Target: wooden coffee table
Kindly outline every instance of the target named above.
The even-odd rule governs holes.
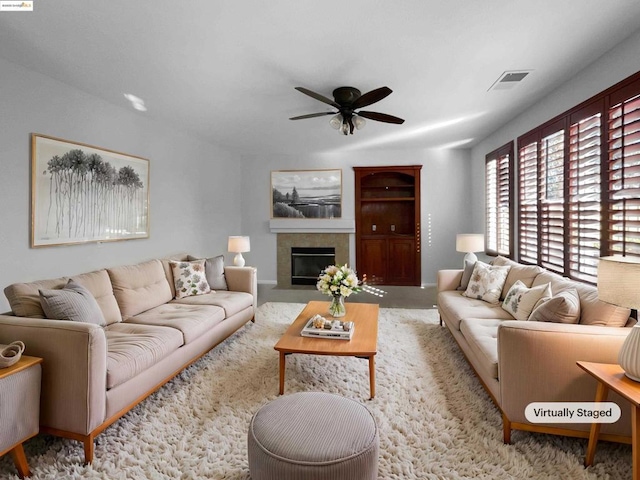
[[[350,340],[343,340],[305,337],[301,336],[302,329],[313,315],[318,314],[328,319],[333,318],[328,314],[329,302],[311,301],[303,310],[274,347],[279,353],[279,394],[284,394],[284,388],[286,356],[292,354],[329,355],[334,356],[352,356],[369,359],[370,391],[370,399],[375,398],[375,362],[374,358],[377,352],[378,317],[379,309],[378,304],[352,303],[346,303],[346,315],[340,318],[341,321],[353,321],[355,325],[355,330]]]

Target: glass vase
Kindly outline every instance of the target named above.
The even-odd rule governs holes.
[[[346,310],[344,300],[344,296],[340,295],[335,295],[337,296],[333,296],[329,308],[329,313],[334,317],[342,317],[346,315]]]

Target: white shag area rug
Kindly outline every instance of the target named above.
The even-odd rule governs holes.
[[[335,393],[360,401],[372,411],[379,425],[380,437],[379,479],[631,479],[631,446],[600,442],[595,465],[587,469],[582,467],[587,441],[546,435],[513,432],[513,445],[503,445],[500,414],[474,375],[447,329],[439,326],[436,310],[381,309],[379,320],[379,346],[376,361],[376,399],[369,400],[368,362],[358,358],[293,355],[288,357],[285,393],[314,390]],[[185,371],[97,437],[94,464],[82,466],[82,447],[79,442],[41,435],[27,442],[25,449],[34,479],[152,479],[173,478],[248,479],[247,434],[249,422],[255,411],[278,396],[278,353],[272,348],[287,327],[303,308],[303,304],[267,303],[259,308],[255,324],[249,324]],[[0,478],[17,478],[10,454],[0,459]]]

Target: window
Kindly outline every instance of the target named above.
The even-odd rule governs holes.
[[[592,283],[596,283],[598,257],[617,254],[640,256],[640,73],[637,74],[537,128],[518,138],[518,259],[524,263],[538,264],[565,276]]]
[[[512,142],[490,153],[486,157],[485,173],[486,211],[486,253],[497,255],[512,256],[511,244],[512,232],[511,228],[513,187],[512,176],[513,142]]]

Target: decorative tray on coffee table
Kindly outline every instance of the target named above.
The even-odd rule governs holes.
[[[349,330],[344,330],[344,322],[337,320],[332,321],[326,320],[326,322],[330,322],[332,326],[330,329],[326,328],[320,328],[314,327],[314,318],[310,318],[301,332],[301,336],[310,337],[336,339],[351,340],[355,327],[352,322],[347,322],[351,324],[351,325]]]

